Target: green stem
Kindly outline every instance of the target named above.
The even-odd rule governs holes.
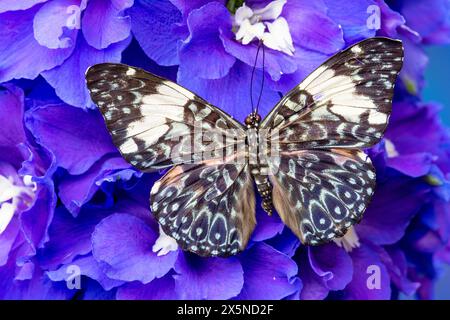
[[[245,1],[243,0],[228,0],[227,4],[226,6],[229,11],[233,14],[235,14],[236,10],[243,5]]]

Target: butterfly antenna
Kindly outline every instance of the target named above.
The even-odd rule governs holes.
[[[265,51],[262,40],[261,42],[260,40],[258,47],[255,59],[254,65],[252,71],[250,83],[250,97],[252,112],[257,115],[259,107],[263,91],[264,84],[265,62]],[[254,107],[253,96],[253,81],[259,54],[261,47],[262,49],[262,70],[263,72],[262,77],[262,81],[256,107]]]

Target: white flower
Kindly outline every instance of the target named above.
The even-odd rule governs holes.
[[[175,239],[165,234],[160,225],[159,227],[159,236],[152,248],[152,251],[156,253],[157,251],[157,256],[160,256],[165,255],[171,251],[175,251],[178,249],[178,245]]]
[[[340,247],[344,247],[344,248],[347,252],[351,252],[354,248],[356,248],[360,247],[359,237],[358,236],[353,226],[352,226],[343,237],[334,239],[333,241]]]
[[[280,15],[287,0],[274,0],[265,7],[261,9],[257,9],[253,10],[245,5],[245,4],[237,9],[234,18],[234,25],[236,36],[236,40],[241,41],[242,44],[246,45],[256,38],[262,41],[267,47],[287,54],[292,56],[295,50],[287,21],[282,17]]]
[[[24,185],[15,185],[12,177],[7,177],[0,175],[0,234],[4,232],[14,215],[20,205],[25,202],[25,206],[29,207],[33,201],[35,196],[36,184],[31,180],[31,176],[24,176],[23,179]]]
[[[395,146],[392,141],[386,138],[385,139],[385,145],[386,153],[388,158],[391,158],[399,156],[399,154],[395,147]]]

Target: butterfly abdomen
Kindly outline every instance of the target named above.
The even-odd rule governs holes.
[[[257,188],[258,191],[262,199],[261,205],[265,212],[267,212],[270,216],[272,213],[273,209],[272,190],[272,186],[267,176],[263,176],[260,172],[256,172],[252,169],[251,173],[255,181]]]
[[[261,207],[271,216],[273,210],[272,191],[272,186],[268,178],[268,167],[266,159],[262,156],[264,153],[262,147],[264,139],[260,133],[259,126],[261,119],[261,115],[253,113],[246,117],[245,123],[248,129],[246,142],[248,148],[250,172],[256,184],[259,193],[262,199]]]

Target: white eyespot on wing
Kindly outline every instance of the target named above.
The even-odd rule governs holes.
[[[136,70],[133,68],[128,68],[127,72],[126,70],[126,75],[129,76],[134,76],[136,74]]]
[[[124,154],[128,154],[137,152],[139,149],[137,143],[133,140],[135,139],[126,139],[123,144],[121,144],[119,148],[122,153]]]

